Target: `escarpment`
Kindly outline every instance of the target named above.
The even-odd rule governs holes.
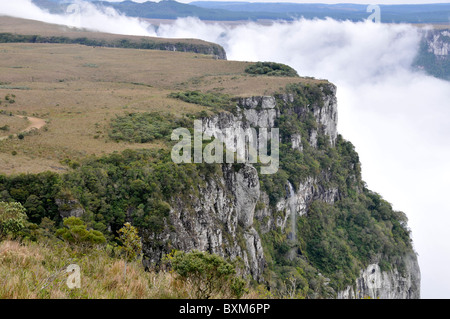
[[[114,34],[95,32],[90,32],[84,29],[72,28],[61,25],[55,25],[42,22],[4,16],[0,16],[0,43],[18,43],[77,44],[95,47],[124,48],[132,49],[153,50],[188,52],[213,56],[216,59],[227,60],[226,52],[223,47],[217,44],[200,40],[184,39],[166,39],[157,37],[139,36],[127,36],[118,34]],[[16,26],[20,24],[20,28]]]
[[[433,76],[446,80],[450,80],[450,29],[434,29],[421,31],[422,37],[417,55],[414,62],[414,65],[417,69],[422,70]]]
[[[202,119],[202,133],[220,139],[228,149],[245,154],[247,146],[233,143],[223,132],[247,132],[253,129],[280,129],[279,169],[273,174],[261,174],[262,163],[219,163],[213,173],[202,176],[203,183],[195,186],[195,191],[182,197],[174,196],[170,202],[170,210],[163,230],[157,233],[143,229],[145,265],[149,267],[158,263],[164,255],[174,249],[187,251],[199,250],[217,254],[235,260],[241,260],[243,274],[266,286],[282,292],[291,284],[299,296],[311,298],[420,298],[420,273],[403,212],[397,212],[377,194],[367,189],[361,179],[359,159],[352,145],[337,133],[337,112],[336,87],[329,83],[289,85],[283,92],[269,96],[254,96],[236,99],[236,109],[231,112],[220,112]]]

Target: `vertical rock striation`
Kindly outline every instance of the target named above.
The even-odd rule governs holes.
[[[364,298],[381,299],[420,299],[420,269],[419,269],[416,255],[404,255],[405,267],[402,271],[395,269],[382,271],[380,267],[377,263],[371,264],[365,269],[361,270],[360,275],[353,286],[348,286],[345,290],[338,292],[337,299],[360,299]]]

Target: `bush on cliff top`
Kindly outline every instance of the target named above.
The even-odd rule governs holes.
[[[246,73],[258,75],[278,76],[291,77],[299,77],[298,73],[291,67],[287,65],[279,63],[269,62],[258,62],[248,66],[245,70]]]

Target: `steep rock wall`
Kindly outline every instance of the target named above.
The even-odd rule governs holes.
[[[242,259],[244,267],[244,274],[260,282],[265,282],[264,274],[267,267],[267,261],[262,236],[274,230],[292,229],[291,236],[295,239],[295,218],[308,215],[309,206],[316,201],[332,205],[342,198],[339,188],[329,183],[328,171],[321,172],[320,177],[310,175],[294,185],[287,183],[284,196],[271,206],[269,195],[261,187],[260,177],[254,165],[248,164],[237,165],[220,163],[218,171],[204,179],[204,185],[198,185],[198,191],[188,195],[188,199],[180,197],[172,199],[170,216],[162,233],[156,234],[147,231],[143,232],[145,264],[149,266],[159,262],[165,253],[169,253],[171,249],[208,251],[232,259]],[[238,151],[242,145],[237,145],[224,133],[228,129],[247,132],[253,128],[275,128],[281,116],[295,116],[300,119],[306,119],[308,115],[313,116],[315,123],[303,139],[300,133],[281,137],[291,141],[291,148],[301,151],[306,147],[318,148],[318,136],[328,137],[331,147],[335,147],[338,135],[337,130],[337,112],[336,87],[330,83],[313,92],[318,96],[300,103],[295,93],[281,94],[273,96],[258,96],[236,99],[236,108],[232,113],[221,112],[203,120],[202,133],[221,139],[228,148]],[[361,270],[360,276],[354,284],[340,291],[328,290],[327,295],[339,298],[360,298],[368,296],[374,298],[418,298],[420,294],[420,273],[415,255],[408,258],[405,269],[400,272],[397,268],[382,272],[376,262]],[[325,283],[330,280],[319,273],[318,275]],[[375,275],[371,274],[375,268]]]
[[[160,261],[164,253],[168,253],[172,247],[184,251],[198,250],[213,253],[233,259],[240,257],[244,263],[245,271],[258,281],[264,269],[264,257],[259,235],[253,227],[253,217],[256,203],[260,193],[258,176],[255,168],[247,164],[237,172],[231,165],[223,164],[221,173],[214,178],[205,180],[206,184],[200,187],[198,195],[191,195],[188,203],[176,198],[172,205],[172,210],[170,214],[170,225],[163,233],[156,236],[144,232],[144,240],[148,243],[144,248],[144,254],[148,258],[145,263],[149,265]]]
[[[380,267],[377,263],[371,264],[365,269],[361,270],[360,276],[356,281],[354,286],[348,286],[345,290],[338,292],[337,299],[361,299],[365,298],[380,299],[420,299],[420,270],[418,266],[417,257],[414,255],[406,255],[404,258],[405,264],[405,268],[402,272],[397,269],[382,271]]]
[[[424,70],[429,74],[446,80],[450,80],[450,29],[434,29],[423,31],[422,39],[419,50],[413,65],[420,70]]]

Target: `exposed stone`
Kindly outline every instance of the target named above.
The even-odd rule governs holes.
[[[349,286],[337,295],[338,299],[360,299],[364,298],[381,299],[420,299],[420,270],[418,266],[416,255],[407,255],[402,260],[405,264],[405,270],[402,274],[397,268],[387,271],[382,271],[377,263],[371,264],[365,269],[361,270],[360,277],[356,279],[355,287]]]
[[[185,251],[200,250],[231,258],[241,257],[244,262],[246,272],[258,280],[264,269],[265,260],[259,236],[253,226],[253,219],[256,203],[260,195],[258,174],[253,166],[245,165],[238,171],[234,171],[231,165],[223,165],[223,178],[206,180],[206,186],[199,188],[199,196],[192,197],[188,206],[183,202],[179,201],[174,204],[171,214],[172,230],[167,229],[166,233],[158,235],[157,240],[163,244],[158,247],[150,243],[156,239],[149,233],[144,233],[144,241],[148,243],[144,249],[147,259],[146,264],[157,263],[164,253],[168,253],[170,248],[166,243],[170,242],[171,247]],[[238,246],[240,235],[244,239],[245,247]]]
[[[303,151],[303,147],[301,139],[301,135],[299,133],[297,134],[293,134],[291,137],[291,139],[292,149],[296,150]]]
[[[58,207],[60,216],[63,218],[72,217],[81,217],[85,212],[84,208],[81,205],[78,200],[65,198],[59,198],[55,200],[55,202]]]
[[[450,33],[446,30],[442,31],[436,31],[430,36],[428,42],[427,40],[428,48],[428,52],[430,52],[437,56],[444,57],[448,56],[450,51]]]

